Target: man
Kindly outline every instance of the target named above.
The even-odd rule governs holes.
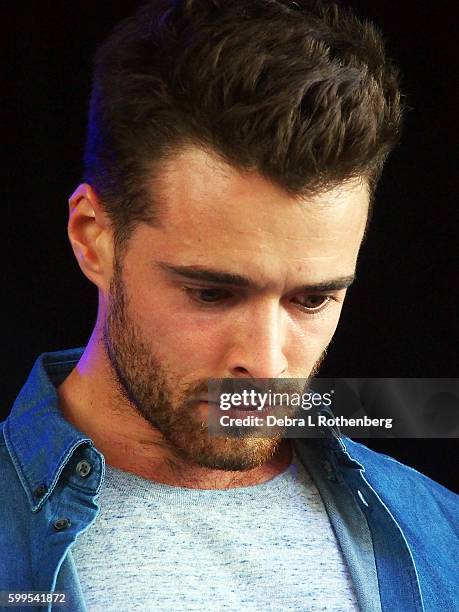
[[[209,408],[208,379],[222,378],[235,380],[305,378],[316,372],[335,331],[346,292],[353,279],[371,201],[385,158],[398,140],[402,115],[396,74],[373,27],[334,6],[323,7],[307,0],[153,1],[122,23],[97,51],[83,181],[70,198],[69,238],[81,270],[98,287],[99,307],[95,328],[86,348],[41,355],[2,429],[0,444],[2,481],[8,494],[0,510],[0,589],[10,592],[39,591],[64,593],[67,609],[226,610],[456,610],[453,521],[458,512],[455,497],[443,487],[392,460],[331,433],[318,441],[208,436],[206,419]]]

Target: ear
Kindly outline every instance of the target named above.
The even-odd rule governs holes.
[[[80,184],[69,200],[69,210],[68,233],[69,239],[79,265],[86,277],[105,293],[108,291],[110,280],[112,276],[113,262],[113,232],[107,216],[103,209],[93,188],[87,184]]]

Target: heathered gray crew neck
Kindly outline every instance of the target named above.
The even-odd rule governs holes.
[[[318,491],[308,474],[294,455],[291,465],[280,475],[260,485],[222,490],[190,489],[159,484],[107,465],[105,482],[99,499],[100,513],[90,528],[79,536],[72,549],[88,612],[151,611],[190,611],[295,610],[344,612],[358,610],[350,576]]]

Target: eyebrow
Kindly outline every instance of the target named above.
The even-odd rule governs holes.
[[[165,271],[184,278],[216,284],[246,288],[256,288],[260,285],[250,278],[250,277],[219,270],[205,268],[201,266],[193,265],[188,266],[174,265],[163,262],[158,262],[159,267]],[[302,285],[296,289],[299,291],[315,291],[320,292],[341,290],[349,287],[355,281],[355,274],[351,275],[323,281],[316,283]]]

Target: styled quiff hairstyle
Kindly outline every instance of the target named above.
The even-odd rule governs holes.
[[[398,142],[402,115],[397,70],[385,54],[382,38],[372,24],[359,21],[350,10],[328,3],[304,0],[153,0],[141,6],[133,16],[120,23],[96,52],[83,180],[93,186],[113,225],[116,248],[122,249],[138,222],[158,223],[158,207],[150,188],[160,162],[176,154],[183,146],[194,145],[213,152],[240,171],[255,171],[292,194],[311,195],[358,177],[365,179],[372,195],[387,155]]]

